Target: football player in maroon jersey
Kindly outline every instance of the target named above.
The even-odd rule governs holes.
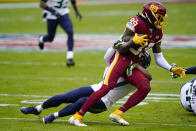
[[[87,126],[81,121],[84,115],[99,99],[107,94],[110,90],[114,88],[119,77],[122,76],[129,82],[136,86],[137,90],[133,95],[131,95],[125,104],[110,115],[110,118],[115,121],[122,125],[128,125],[130,124],[123,119],[123,113],[140,102],[146,97],[150,90],[150,82],[144,76],[144,75],[139,72],[133,74],[129,77],[125,72],[125,71],[132,61],[136,63],[138,62],[140,56],[147,50],[151,48],[153,52],[155,60],[157,65],[165,69],[181,76],[181,77],[185,77],[185,72],[186,70],[180,67],[171,67],[165,59],[162,54],[161,49],[161,40],[163,35],[162,32],[162,28],[164,28],[166,24],[164,20],[167,16],[166,9],[161,3],[153,1],[154,2],[148,2],[144,4],[143,10],[141,16],[139,13],[137,16],[130,18],[128,23],[126,24],[126,28],[124,33],[122,36],[121,40],[119,40],[114,44],[114,48],[117,50],[111,60],[111,63],[107,72],[106,73],[101,89],[95,92],[90,96],[82,107],[79,112],[78,112],[70,118],[72,120],[71,124],[78,126]]]

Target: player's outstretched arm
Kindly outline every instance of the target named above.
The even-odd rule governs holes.
[[[182,78],[186,76],[185,72],[186,70],[180,67],[172,67],[166,60],[163,56],[163,53],[162,55],[160,44],[162,43],[158,43],[154,45],[153,48],[153,52],[156,64],[161,67],[174,73],[178,75]]]
[[[185,73],[188,74],[196,74],[196,66],[188,68],[187,68]]]
[[[143,73],[146,78],[150,81],[152,80],[152,75],[144,68],[138,64],[134,64],[135,69],[136,69]]]

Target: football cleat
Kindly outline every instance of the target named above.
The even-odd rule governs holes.
[[[75,64],[74,60],[72,59],[68,59],[66,65],[69,66],[74,66]]]
[[[44,48],[44,43],[42,39],[43,39],[43,36],[40,36],[39,39],[39,46],[40,50],[43,50]]]
[[[76,126],[88,126],[82,122],[82,116],[77,113],[74,115],[68,120],[70,124],[72,124]]]
[[[119,123],[119,124],[124,126],[128,126],[130,124],[128,122],[124,120],[122,116],[123,116],[123,112],[119,110],[118,110],[114,111],[114,112],[109,115],[111,116],[109,116],[112,121]]]
[[[35,107],[23,107],[19,109],[21,110],[20,111],[24,114],[31,114],[38,115],[42,112],[40,111],[39,113]]]
[[[48,124],[46,123],[51,123],[56,119],[53,113],[43,118],[43,123]]]

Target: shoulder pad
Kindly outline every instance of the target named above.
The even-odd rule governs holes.
[[[135,17],[131,17],[128,22],[126,26],[128,28],[137,33],[143,33],[143,32],[146,27],[146,26],[145,22],[138,17],[139,16],[133,16]]]

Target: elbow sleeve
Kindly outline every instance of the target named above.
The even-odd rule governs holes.
[[[156,64],[161,67],[165,69],[170,71],[171,67],[172,66],[168,64],[168,63],[163,56],[163,54],[161,53],[154,53],[154,56]]]

